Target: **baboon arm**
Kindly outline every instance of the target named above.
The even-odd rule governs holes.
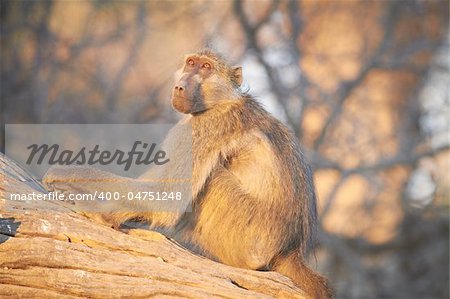
[[[246,137],[245,146],[240,147],[239,155],[232,159],[228,168],[238,180],[240,183],[240,188],[244,191],[261,200],[271,200],[279,195],[281,182],[280,181],[281,173],[280,166],[276,159],[277,153],[275,153],[266,136],[260,132],[253,132],[250,137]]]
[[[141,200],[137,198],[130,200],[130,193],[133,197],[165,186],[155,184],[151,184],[143,180],[134,179],[120,176],[112,173],[86,166],[55,166],[50,168],[44,177],[43,182],[46,188],[51,191],[58,191],[66,193],[81,194],[97,194],[97,196],[102,193],[118,194],[119,200],[114,200],[103,202],[97,197],[97,201],[89,201],[91,202],[79,201],[76,202],[81,212],[90,212],[101,213],[107,221],[112,223],[117,226],[129,219],[134,218],[142,218],[151,221],[154,226],[173,226],[177,221],[183,212],[184,206],[176,207],[172,210],[168,211],[158,206],[161,202],[146,200]]]
[[[119,176],[112,173],[100,170],[92,167],[84,166],[53,166],[48,170],[43,179],[44,184],[48,190],[55,190],[79,193],[112,192],[130,191],[143,188],[143,184],[130,178]]]

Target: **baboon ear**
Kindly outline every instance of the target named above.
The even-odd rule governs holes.
[[[233,68],[233,81],[239,86],[241,86],[243,80],[242,71],[242,67],[240,66]]]

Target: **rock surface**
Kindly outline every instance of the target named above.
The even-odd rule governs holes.
[[[141,229],[133,229],[125,233],[94,222],[74,212],[68,207],[57,202],[44,201],[9,201],[9,193],[43,192],[42,186],[16,164],[0,153],[0,188],[1,192],[0,205],[0,298],[7,298],[134,298],[146,298],[150,297],[171,298],[304,298],[302,291],[287,278],[275,272],[260,272],[230,267],[193,254],[159,233]]]

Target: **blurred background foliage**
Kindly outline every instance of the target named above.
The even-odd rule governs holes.
[[[1,37],[1,92],[2,148],[4,148],[4,123],[174,123],[180,116],[171,109],[169,99],[172,86],[172,76],[186,54],[208,46],[225,54],[229,60],[244,67],[244,85],[266,108],[290,127],[301,141],[314,168],[321,220],[320,247],[311,263],[329,278],[339,298],[449,298],[449,205],[450,181],[449,125],[450,119],[448,1],[261,1],[2,1],[0,9]]]

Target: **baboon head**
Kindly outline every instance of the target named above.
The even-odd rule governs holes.
[[[186,55],[183,66],[175,73],[175,85],[172,94],[172,105],[178,111],[187,114],[196,114],[212,108],[224,102],[235,101],[241,97],[241,93],[239,89],[242,82],[242,67],[233,67],[227,64],[221,57],[210,50],[204,50],[194,54]]]

